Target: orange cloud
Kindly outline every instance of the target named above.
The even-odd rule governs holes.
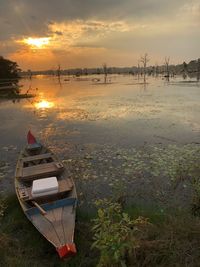
[[[15,52],[10,55],[10,58],[18,63],[19,66],[25,70],[28,69],[38,70],[43,69],[49,69],[54,68],[56,61],[55,55],[54,55],[52,51],[48,49],[42,50],[23,49],[23,50]]]

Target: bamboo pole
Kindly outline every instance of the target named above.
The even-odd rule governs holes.
[[[37,202],[33,201],[32,202],[39,210],[42,215],[46,215],[46,212]]]

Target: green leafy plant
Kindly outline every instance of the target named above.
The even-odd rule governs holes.
[[[127,213],[123,212],[121,205],[118,203],[114,203],[106,199],[96,201],[96,205],[98,209],[98,214],[97,218],[93,220],[94,222],[93,230],[94,234],[94,241],[92,247],[97,248],[100,252],[100,258],[98,266],[101,267],[109,267],[126,266],[126,260],[129,255],[133,253],[134,249],[139,246],[139,242],[142,232],[141,230],[144,225],[148,224],[148,220],[141,217],[135,220],[132,220]]]

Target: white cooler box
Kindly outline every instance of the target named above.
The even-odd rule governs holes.
[[[55,177],[47,177],[49,178],[37,179],[39,180],[34,180],[32,185],[32,189],[31,193],[33,197],[47,196],[50,195],[58,193],[59,188],[57,178]]]

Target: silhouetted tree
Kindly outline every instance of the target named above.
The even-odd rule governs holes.
[[[157,63],[155,63],[154,71],[156,78],[158,76],[159,72],[159,67]]]
[[[186,71],[187,71],[187,63],[185,62],[183,62],[183,70]]]
[[[104,83],[108,82],[107,81],[108,70],[107,65],[106,63],[103,63],[103,67],[104,79]]]
[[[139,80],[140,71],[141,73],[140,68],[140,63],[139,62],[141,61],[138,61],[137,71],[138,77]]]
[[[88,75],[88,69],[86,68],[83,69],[83,74],[86,75]]]
[[[27,71],[30,81],[32,78],[32,72],[29,68]]]
[[[199,83],[200,79],[200,57],[197,62],[197,80]]]
[[[166,74],[165,77],[169,79],[170,75],[169,71],[169,67],[170,57],[165,57],[165,62],[164,62],[166,70]]]
[[[144,56],[141,56],[140,61],[142,63],[143,67],[144,81],[145,83],[146,81],[146,75],[147,63],[151,60],[148,58],[148,54],[146,53],[145,52]]]
[[[60,81],[61,72],[61,68],[59,63],[58,65],[57,72],[57,76]]]
[[[0,85],[6,86],[4,85],[10,85],[17,84],[19,77],[20,68],[19,67],[17,63],[4,58],[1,55],[0,58]]]
[[[188,68],[187,63],[185,62],[183,62],[183,72],[182,70],[183,74],[183,78],[186,79],[187,78]]]

